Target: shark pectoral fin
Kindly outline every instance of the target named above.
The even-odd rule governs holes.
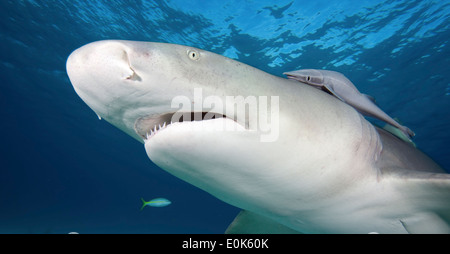
[[[437,214],[433,213],[420,213],[422,214],[417,214],[413,216],[400,220],[406,231],[411,234],[434,234],[438,233],[445,234],[450,234],[450,228],[447,222]]]
[[[397,190],[405,199],[410,201],[413,204],[412,211],[415,212],[406,218],[401,218],[400,221],[409,233],[450,233],[450,174],[442,173],[434,173],[406,170],[392,170],[388,176]]]
[[[229,226],[225,232],[227,234],[299,234],[301,233],[276,222],[264,216],[251,212],[244,210],[242,210],[233,221]]]

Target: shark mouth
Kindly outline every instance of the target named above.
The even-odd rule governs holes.
[[[169,113],[147,116],[139,118],[135,121],[134,129],[136,133],[144,139],[149,139],[161,130],[167,128],[170,124],[184,122],[203,121],[221,118],[229,118],[224,115],[218,113],[206,112],[175,112],[173,113]]]

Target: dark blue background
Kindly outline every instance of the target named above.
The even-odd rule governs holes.
[[[73,231],[84,233],[222,233],[233,219],[239,210],[224,203],[157,168],[148,158],[142,145],[95,115],[74,92],[65,71],[65,61],[73,50],[89,42],[105,39],[122,39],[167,42],[194,46],[229,56],[273,74],[281,76],[282,72],[302,68],[325,68],[340,71],[350,78],[362,92],[371,94],[388,114],[398,117],[417,134],[416,144],[446,169],[450,169],[449,143],[450,139],[450,114],[449,1],[277,1],[277,5],[270,1],[75,1],[31,1],[2,0],[0,4],[0,120],[0,233],[67,233]],[[157,197],[166,197],[174,203],[164,208],[146,208],[140,212],[141,196],[147,200]]]

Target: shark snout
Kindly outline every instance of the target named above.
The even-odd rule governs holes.
[[[133,49],[120,41],[100,41],[91,43],[79,48],[72,52],[68,58],[66,65],[68,75],[73,86],[77,92],[80,91],[94,95],[102,96],[98,94],[107,94],[112,91],[120,91],[127,86],[128,83],[142,81],[141,77],[136,71],[132,63],[132,59],[131,54],[133,53]]]
[[[121,41],[100,41],[88,44],[73,51],[68,58],[66,63],[66,67],[69,78],[75,91],[85,103],[101,117],[107,119],[114,112],[112,108],[121,104],[120,100],[127,100],[127,96],[131,94],[135,94],[137,86],[142,88],[142,79],[141,74],[136,71],[132,63],[135,58],[133,47]]]

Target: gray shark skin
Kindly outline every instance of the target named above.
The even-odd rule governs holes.
[[[448,233],[450,218],[450,176],[419,150],[381,129],[376,128],[351,106],[307,84],[275,76],[234,60],[200,49],[180,45],[161,43],[107,40],[90,43],[74,51],[67,60],[67,73],[76,92],[85,103],[102,118],[144,144],[148,157],[162,169],[226,202],[243,210],[227,230],[228,233],[401,233]],[[240,117],[234,105],[216,106],[230,98],[248,99],[248,111],[261,113],[258,118]],[[260,139],[267,129],[254,127],[261,121],[261,116],[271,120],[271,127],[278,126],[276,138],[264,142]],[[268,97],[266,107],[255,107],[251,99],[261,104]],[[182,121],[173,117],[180,112],[188,113]],[[201,118],[208,113],[216,114],[215,118]],[[181,107],[180,101],[193,107]],[[233,128],[218,128],[225,125]]]
[[[324,89],[332,94],[339,99],[354,107],[361,113],[378,119],[388,123],[400,129],[408,138],[410,142],[412,137],[416,134],[407,127],[401,125],[388,115],[376,105],[370,97],[364,94],[361,94],[351,81],[342,74],[334,71],[313,69],[304,69],[284,73],[290,79],[296,80],[316,87]]]

